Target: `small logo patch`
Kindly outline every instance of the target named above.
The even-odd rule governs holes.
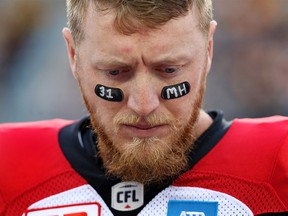
[[[168,211],[167,216],[217,216],[218,214],[218,202],[209,202],[199,201],[179,200],[170,200],[168,203]]]
[[[135,182],[122,182],[112,187],[111,206],[114,209],[120,211],[131,211],[136,209],[140,207],[144,204],[144,194],[143,192],[144,188],[142,184]]]
[[[99,203],[90,203],[88,204],[84,204],[72,205],[53,207],[49,208],[37,209],[33,209],[28,211],[23,215],[28,216],[100,216],[100,209],[101,207]]]

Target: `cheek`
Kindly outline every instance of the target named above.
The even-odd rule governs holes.
[[[93,105],[91,105],[91,101],[89,101],[91,107],[92,106],[93,106],[92,111],[90,111],[90,115],[93,116],[94,121],[97,125],[101,127],[108,136],[109,138],[113,140],[116,133],[116,128],[114,124],[114,120],[116,115],[118,114],[121,109],[122,108],[118,105],[114,104],[114,106],[112,102],[107,102],[97,98],[93,104]]]
[[[122,102],[113,102],[105,100],[97,96],[95,92],[95,86],[93,81],[93,84],[86,84],[80,83],[81,92],[82,92],[83,99],[90,115],[92,115],[97,122],[106,127],[105,125],[110,124],[112,125],[114,116],[118,113],[122,106]]]
[[[199,97],[200,84],[200,80],[195,82],[189,82],[191,87],[190,92],[186,95],[180,98],[169,100],[162,100],[163,105],[168,109],[175,118],[176,119],[183,123],[188,122],[191,115],[197,108],[195,104]]]
[[[93,110],[98,119],[101,120],[102,123],[109,124],[113,125],[113,120],[118,113],[121,112],[121,103],[118,103],[106,101],[100,98],[98,98],[95,94],[94,101],[94,105],[93,103],[94,108]]]

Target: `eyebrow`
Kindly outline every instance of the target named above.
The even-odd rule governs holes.
[[[192,58],[190,54],[189,56],[186,54],[180,54],[176,55],[169,55],[161,57],[157,59],[154,59],[150,62],[149,63],[154,66],[160,65],[162,64],[166,65],[165,64],[169,65],[169,64],[173,65],[174,64],[181,64],[187,62]]]
[[[164,55],[151,60],[147,61],[146,62],[144,58],[142,58],[142,62],[146,65],[155,66],[164,65],[183,64],[191,60],[193,55],[194,54],[188,53],[190,54],[184,53],[179,53],[175,55],[171,53],[171,54]],[[96,58],[91,60],[93,67],[99,68],[112,67],[110,68],[117,67],[133,67],[137,65],[139,61],[134,60],[125,62],[125,59],[118,58],[116,57],[111,57],[111,56],[106,58],[101,57],[100,59],[96,59]]]
[[[104,58],[102,59],[92,60],[92,65],[97,68],[106,67],[131,67],[131,65],[120,60],[115,59],[111,58]]]

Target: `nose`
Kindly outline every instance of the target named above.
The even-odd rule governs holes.
[[[160,95],[157,92],[157,86],[153,84],[152,80],[148,78],[144,77],[141,77],[141,78],[134,80],[130,86],[130,91],[127,104],[128,108],[132,110],[136,114],[141,117],[146,117],[153,113],[156,110],[160,103],[159,99]]]

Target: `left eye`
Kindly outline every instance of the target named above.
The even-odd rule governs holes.
[[[165,68],[162,70],[166,73],[172,73],[176,72],[177,69],[175,68]]]

